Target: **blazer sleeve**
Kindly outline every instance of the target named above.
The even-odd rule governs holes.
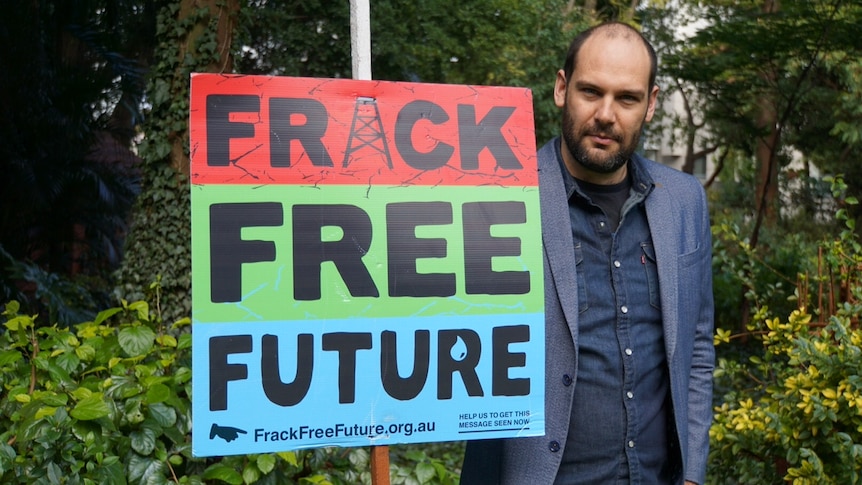
[[[712,241],[706,193],[697,178],[651,161],[647,163],[656,184],[653,193],[647,198],[646,207],[657,258],[666,344],[669,350],[671,387],[674,416],[683,462],[683,478],[701,485],[705,483],[709,446],[709,430],[713,418],[712,402],[715,353],[713,342],[714,305],[712,275]]]
[[[712,403],[713,387],[713,374],[715,362],[715,352],[713,336],[714,328],[714,306],[712,264],[712,242],[709,218],[705,193],[698,183],[700,199],[698,205],[701,211],[700,235],[701,248],[704,253],[699,260],[700,269],[696,272],[701,280],[694,283],[696,288],[700,288],[700,294],[689,379],[688,410],[688,447],[687,454],[688,460],[684,474],[685,479],[700,484],[705,484],[709,446],[709,431],[713,417]]]

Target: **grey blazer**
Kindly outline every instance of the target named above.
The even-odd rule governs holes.
[[[712,419],[712,375],[714,366],[712,273],[711,262],[711,233],[705,192],[699,182],[692,176],[635,155],[636,160],[651,176],[656,186],[645,202],[657,262],[665,343],[670,373],[670,389],[679,449],[682,457],[683,479],[704,484],[709,442],[708,432]],[[567,199],[554,144],[561,143],[558,137],[539,150],[538,156],[544,261],[546,341],[545,390],[545,436],[537,437],[473,441],[468,444],[461,477],[461,485],[486,484],[553,484],[565,447],[574,390],[577,384],[578,292],[573,282],[576,269]],[[564,374],[574,375],[575,385],[563,385]]]

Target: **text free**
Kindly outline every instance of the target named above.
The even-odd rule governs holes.
[[[371,219],[362,208],[347,204],[292,205],[292,260],[294,299],[298,301],[321,299],[321,265],[325,262],[333,263],[352,297],[379,297],[379,290],[363,260],[375,235]],[[386,205],[386,233],[388,292],[389,297],[446,297],[456,294],[456,275],[451,273],[418,273],[415,260],[422,258],[441,258],[447,256],[447,240],[443,238],[416,238],[416,226],[453,224],[453,205],[448,202],[399,202]],[[210,271],[211,299],[214,303],[237,302],[242,298],[242,264],[276,261],[277,244],[273,241],[242,240],[242,228],[261,226],[281,226],[284,222],[283,204],[276,202],[254,202],[250,203],[219,203],[210,205]],[[520,256],[521,240],[516,237],[492,237],[491,226],[498,224],[522,224],[526,222],[526,204],[516,201],[463,203],[461,207],[465,285],[466,294],[518,295],[530,292],[530,271],[493,271],[492,258],[502,256]],[[321,228],[337,225],[344,235],[337,241],[323,241]]]

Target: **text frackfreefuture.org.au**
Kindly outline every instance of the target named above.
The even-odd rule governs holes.
[[[416,433],[435,432],[436,422],[420,422],[418,423],[399,423],[360,425],[358,424],[348,425],[340,423],[333,426],[319,428],[306,425],[281,429],[270,429],[258,428],[254,430],[254,442],[291,441],[321,439],[332,439],[358,437],[377,438],[386,435],[397,435],[410,436]]]

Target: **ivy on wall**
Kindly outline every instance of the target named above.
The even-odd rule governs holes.
[[[147,90],[147,100],[151,106],[144,128],[145,136],[139,152],[143,158],[142,175],[142,190],[133,213],[132,229],[126,240],[126,257],[118,275],[117,296],[129,300],[144,299],[147,287],[154,281],[159,281],[163,290],[162,308],[166,319],[172,321],[189,315],[191,310],[191,276],[188,120],[190,75],[194,72],[210,72],[228,65],[229,49],[219,49],[227,43],[219,39],[230,39],[230,31],[225,29],[224,16],[235,16],[236,9],[226,8],[225,2],[184,0],[164,6],[157,16],[157,46]]]

